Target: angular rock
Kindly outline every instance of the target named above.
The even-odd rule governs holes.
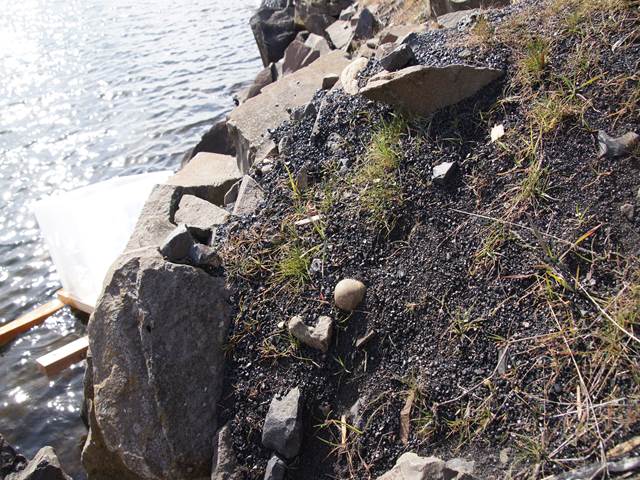
[[[287,325],[289,332],[296,338],[309,347],[326,352],[330,344],[333,330],[333,322],[330,316],[320,316],[315,327],[308,327],[303,321],[302,317],[298,316],[294,316],[289,321]]]
[[[10,474],[5,477],[5,480],[73,480],[63,470],[53,448],[47,446],[40,449],[36,454],[32,460],[30,460],[24,469]]]
[[[263,428],[262,439],[262,444],[267,448],[274,450],[286,458],[290,459],[296,456],[299,452],[302,440],[301,401],[300,389],[296,387],[289,392],[284,398],[273,397],[265,421]]]
[[[83,453],[83,463],[91,480],[180,478],[186,480],[208,477],[211,472],[212,447],[216,434],[217,405],[221,392],[225,356],[224,347],[230,317],[227,292],[222,278],[212,277],[199,268],[166,262],[155,248],[147,248],[124,254],[113,265],[105,280],[105,287],[88,324],[89,346],[92,356],[93,397],[90,406],[90,431]]]
[[[242,184],[242,179],[240,179],[231,186],[225,194],[223,199],[223,203],[225,207],[232,204],[237,200],[238,192],[241,182]]]
[[[264,197],[264,193],[262,189],[254,179],[248,175],[245,175],[240,184],[237,197],[232,214],[238,216],[251,215],[258,207]]]
[[[27,463],[27,459],[16,451],[4,438],[0,433],[0,478],[4,478],[8,474],[24,469]]]
[[[437,165],[433,168],[432,176],[432,180],[436,183],[440,185],[450,185],[454,183],[457,179],[460,173],[459,166],[457,162],[444,162]]]
[[[278,71],[275,63],[272,63],[257,74],[251,87],[247,91],[243,97],[240,103],[243,103],[247,100],[256,96],[261,93],[262,89],[268,85],[274,82],[278,79]]]
[[[640,140],[640,136],[634,132],[628,132],[619,137],[611,137],[603,130],[598,131],[599,158],[606,157],[611,158],[615,158],[631,154],[638,145]]]
[[[331,49],[327,41],[323,36],[311,33],[306,40],[305,44],[313,50],[319,52],[320,56],[329,53]]]
[[[635,211],[634,205],[630,203],[625,203],[627,204],[623,204],[620,208],[621,213],[630,221],[633,221],[634,217]]]
[[[193,243],[190,249],[188,260],[191,265],[203,268],[219,268],[222,264],[221,258],[214,247],[200,243]]]
[[[366,291],[366,286],[361,281],[353,279],[344,279],[339,281],[334,290],[334,300],[337,307],[346,311],[353,311],[358,307],[364,298]]]
[[[341,20],[349,20],[354,17],[357,12],[357,4],[354,4],[342,10],[339,15],[338,19]]]
[[[351,0],[297,0],[295,3],[295,19],[297,24],[302,26],[311,32],[319,35],[323,35],[325,30],[338,16],[342,10],[351,4]]]
[[[355,21],[355,27],[353,31],[353,38],[356,40],[366,40],[371,38],[374,36],[377,25],[377,21],[375,17],[368,8],[365,7],[356,14],[350,21],[353,26]]]
[[[315,51],[304,43],[297,40],[295,40],[285,50],[283,62],[283,74],[286,75],[294,72],[310,64],[320,56],[319,51]]]
[[[342,72],[340,76],[340,81],[345,92],[351,95],[355,95],[359,93],[358,77],[359,73],[367,67],[369,60],[361,56],[349,64]]]
[[[402,24],[400,25],[394,25],[387,27],[380,32],[378,36],[379,42],[380,45],[388,43],[401,43],[401,41],[411,33],[421,33],[427,30],[424,24]]]
[[[437,22],[441,27],[446,28],[457,28],[461,24],[467,24],[471,23],[472,19],[482,12],[478,9],[467,10],[447,13],[442,14],[438,14]]]
[[[127,245],[126,250],[132,250],[151,246],[158,247],[171,231],[175,228],[175,224],[173,223],[175,212],[184,189],[180,186],[164,185],[156,185],[144,205],[133,232]]]
[[[182,223],[204,229],[211,229],[211,227],[223,224],[226,222],[229,216],[229,212],[205,200],[203,200],[193,195],[186,194],[182,196],[177,210],[174,217],[176,223]]]
[[[406,44],[402,44],[380,59],[380,64],[386,71],[392,72],[403,68],[416,59],[410,46]]]
[[[324,90],[328,90],[334,87],[334,86],[338,81],[340,77],[339,75],[335,74],[328,74],[323,77],[322,84],[321,88]]]
[[[480,8],[480,0],[448,0],[451,11],[455,12],[473,9]]]
[[[396,72],[382,72],[372,77],[360,92],[364,97],[382,102],[412,113],[423,115],[428,115],[444,107],[455,104],[466,98],[473,96],[481,89],[497,79],[504,73],[499,69],[475,67],[463,65],[452,65],[444,67],[436,67],[420,65],[403,69]]]
[[[329,39],[335,48],[347,50],[354,38],[354,29],[349,20],[338,20],[326,28],[326,33]]]
[[[185,157],[186,161],[184,161],[182,166],[187,163],[197,154],[201,152],[217,153],[226,155],[235,156],[235,147],[229,136],[227,128],[226,120],[220,120],[213,125],[201,138],[200,142],[192,149],[188,153]]]
[[[473,462],[468,462],[461,459],[456,459],[446,462],[436,457],[421,457],[412,452],[408,452],[400,456],[393,468],[378,478],[378,480],[472,480],[476,477],[472,476]]]
[[[286,472],[286,466],[285,462],[276,455],[273,455],[268,462],[266,468],[265,473],[264,480],[283,480],[285,476]]]
[[[242,172],[247,172],[254,161],[266,158],[275,146],[269,135],[268,130],[276,128],[284,121],[289,119],[289,112],[300,106],[309,102],[315,93],[322,85],[322,80],[326,74],[339,74],[348,62],[344,52],[332,52],[322,56],[310,65],[295,72],[264,88],[261,94],[247,101],[232,112],[229,117],[228,125],[236,147],[238,166]]]
[[[233,450],[231,434],[228,424],[219,430],[217,437],[217,441],[214,448],[213,463],[213,467],[211,476],[211,480],[242,480],[242,475],[237,470],[238,466],[237,462],[237,458]]]
[[[166,238],[160,248],[160,252],[167,261],[175,263],[182,263],[188,259],[194,240],[186,226],[183,224],[177,226]]]
[[[262,61],[265,67],[283,57],[285,49],[289,44],[295,38],[297,29],[294,20],[294,8],[289,1],[283,1],[275,2],[263,1],[257,12],[250,18],[250,25],[259,50]]]
[[[233,184],[242,176],[237,167],[237,163],[234,157],[212,153],[200,152],[190,162],[167,181],[167,185],[183,187],[183,192],[193,194],[202,199],[222,206],[224,195]]]

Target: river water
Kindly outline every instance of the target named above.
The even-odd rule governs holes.
[[[15,318],[51,298],[60,285],[29,206],[31,202],[58,191],[67,190],[120,175],[175,168],[184,154],[215,119],[221,118],[233,107],[232,95],[248,83],[262,65],[247,21],[259,0],[140,0],[133,2],[121,0],[0,0],[0,325]],[[85,478],[79,461],[82,438],[86,433],[80,417],[83,365],[78,365],[49,380],[37,371],[34,359],[84,334],[85,324],[65,309],[0,349],[0,433],[29,458],[43,445],[53,445],[67,471],[75,478]]]

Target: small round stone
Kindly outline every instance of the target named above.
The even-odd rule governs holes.
[[[356,309],[363,299],[366,291],[366,286],[360,281],[353,279],[342,279],[336,286],[334,292],[334,300],[337,307],[343,310],[352,311]]]

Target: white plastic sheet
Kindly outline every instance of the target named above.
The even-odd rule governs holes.
[[[32,207],[64,289],[80,301],[89,305],[95,305],[101,290],[104,278],[110,266],[123,251],[134,228],[142,208],[154,185],[165,182],[172,173],[168,171],[119,177],[49,197],[35,203]]]

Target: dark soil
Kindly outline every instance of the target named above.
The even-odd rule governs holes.
[[[612,54],[610,46],[638,28],[637,15],[625,11],[599,21],[595,12],[589,28],[600,28],[598,38],[565,33],[539,13],[543,7],[536,4],[529,30],[554,38],[541,80],[525,87],[517,81],[518,53],[507,43],[477,43],[471,31],[437,31],[424,34],[415,47],[421,64],[447,64],[468,45],[474,54],[470,63],[506,67],[506,77],[464,102],[426,119],[408,119],[400,141],[401,162],[394,176],[402,194],[387,208],[386,225],[375,222],[360,204],[352,173],[365,161],[372,135],[400,113],[340,90],[315,96],[319,130],[312,136],[315,117],[286,123],[272,133],[276,142],[287,136],[287,148],[267,174],[254,173],[268,195],[259,213],[228,227],[223,252],[237,313],[230,341],[221,423],[231,421],[235,451],[249,479],[262,479],[270,452],[261,446],[262,425],[272,397],[299,385],[304,397],[304,440],[301,456],[290,464],[290,479],[375,478],[391,468],[400,454],[408,450],[447,459],[458,455],[475,460],[479,478],[541,477],[596,461],[600,453],[639,433],[639,344],[616,331],[593,299],[613,314],[624,312],[630,334],[639,335],[637,294],[640,241],[640,161],[632,154],[620,159],[597,158],[596,131],[602,129],[615,136],[640,129],[637,101],[640,48],[636,34]],[[542,135],[531,154],[531,110],[536,100],[556,88],[553,74],[567,72],[581,41],[596,55],[600,79],[580,88],[578,100],[585,107],[580,115],[568,114]],[[338,327],[327,355],[292,342],[282,323],[299,314],[311,325],[319,315],[332,315]],[[301,286],[277,277],[277,261],[293,243],[308,251],[322,269],[307,269]],[[333,288],[341,278],[360,278],[367,286],[366,302],[351,316],[333,307]],[[456,183],[445,187],[431,182],[432,167],[444,161],[458,161],[462,172]],[[400,413],[411,390],[415,396],[408,444],[400,440]],[[306,166],[311,186],[297,198],[288,180]],[[324,215],[323,229],[292,227],[294,221],[319,212]],[[518,197],[537,164],[541,167],[541,178],[530,197]],[[502,123],[507,133],[499,142],[490,143],[489,130]],[[341,444],[340,420],[344,414],[350,426],[347,444]],[[635,204],[637,213],[631,222],[619,210],[623,203]],[[369,332],[375,332],[365,347],[356,348],[355,341]],[[492,21],[506,23],[508,15],[497,12]],[[380,69],[373,61],[364,76]]]

